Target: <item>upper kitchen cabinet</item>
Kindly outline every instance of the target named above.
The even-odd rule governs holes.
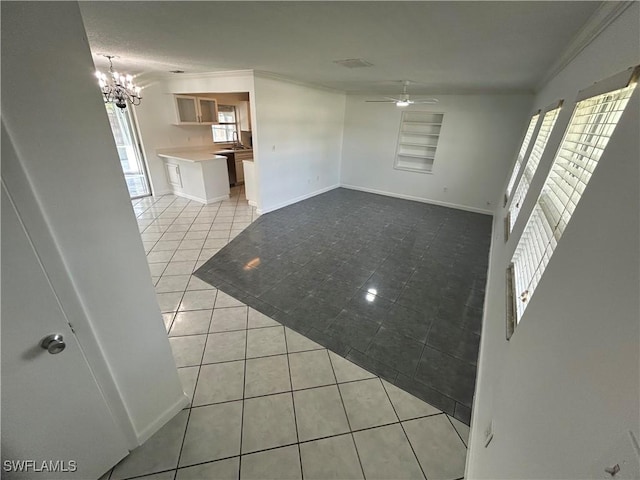
[[[174,95],[176,108],[177,120],[176,124],[185,125],[212,125],[218,123],[218,113],[217,100],[212,98],[208,98],[184,95]]]

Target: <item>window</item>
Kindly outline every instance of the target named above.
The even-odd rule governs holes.
[[[526,309],[558,243],[576,207],[621,116],[636,85],[635,81],[636,75],[626,73],[624,87],[578,101],[562,141],[536,203],[513,255],[510,267],[510,272],[513,288],[508,294],[514,315],[508,319],[507,336],[510,336]],[[612,83],[607,81],[605,85]]]
[[[534,175],[536,171],[552,130],[559,114],[562,102],[556,108],[549,110],[545,113],[533,147],[528,159],[525,165],[523,173],[518,183],[508,214],[509,222],[508,232],[511,232],[516,221]]]
[[[537,111],[531,118],[530,122],[523,140],[510,178],[507,187],[505,198],[505,206],[512,192],[513,187],[522,167],[526,152],[527,152],[529,144],[539,119],[540,111]]]
[[[237,141],[237,130],[238,132],[237,122],[236,107],[231,105],[220,105],[218,108],[218,124],[212,126],[212,128],[214,143],[229,143]]]
[[[404,170],[426,173],[432,172],[435,155],[444,115],[440,113],[420,112],[404,111],[402,115],[395,163],[394,168]]]
[[[146,168],[143,159],[138,137],[138,134],[134,120],[132,116],[131,108],[122,109],[118,108],[112,103],[105,103],[105,106],[118,153],[120,163],[122,168],[131,199],[151,195]]]

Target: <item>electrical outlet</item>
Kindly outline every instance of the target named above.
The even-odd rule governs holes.
[[[276,145],[272,145],[272,152],[275,152],[276,150]]]
[[[318,182],[320,178],[319,174],[316,178],[317,183]]]
[[[443,188],[443,192],[446,192],[444,193],[448,192],[448,187],[446,186],[444,187]]]

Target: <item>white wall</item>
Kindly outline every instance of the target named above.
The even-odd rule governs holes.
[[[392,104],[365,103],[374,96],[348,95],[347,100],[341,176],[341,184],[370,191],[489,213],[493,211],[496,194],[504,183],[515,155],[518,142],[524,133],[525,121],[531,109],[532,95],[438,95],[439,103],[435,105],[413,105],[408,109],[445,113],[432,174],[426,174],[393,169],[402,109]]]
[[[177,121],[173,95],[177,93],[190,94],[188,93],[227,92],[249,92],[250,102],[253,102],[253,73],[248,71],[218,73],[183,75],[152,82],[144,87],[142,103],[135,110],[154,195],[161,195],[172,191],[167,182],[162,160],[155,154],[158,149],[178,147],[214,147],[211,126],[173,125]]]
[[[511,239],[504,244],[502,219],[506,213],[501,207],[496,211],[483,327],[466,478],[603,478],[605,468],[622,461],[621,451],[631,448],[627,433],[631,429],[638,435],[640,310],[638,305],[639,223],[639,91],[635,92],[539,285],[510,342],[505,340],[505,270],[549,168],[571,114],[577,91],[640,62],[638,49],[640,5],[636,2],[590,44],[536,95],[534,107],[541,108],[562,97],[565,102]],[[493,421],[494,440],[484,449],[484,430]]]
[[[18,204],[27,226],[37,224],[35,217],[42,215],[47,224],[39,225],[51,232],[55,246],[32,228],[30,233],[64,309],[69,313],[86,356],[115,413],[128,432],[132,447],[153,433],[182,407],[185,401],[156,299],[141,241],[101,95],[92,75],[94,67],[77,3],[15,2],[2,5],[2,118],[18,158],[12,157],[11,171],[24,170],[38,202],[32,205]],[[3,161],[3,177],[12,196],[23,198],[25,188],[14,181],[15,175],[9,176]],[[60,264],[65,271],[61,274],[48,252],[56,249],[63,260]],[[31,206],[38,211],[33,215],[28,213]]]
[[[258,186],[258,207],[260,212],[268,212],[338,186],[339,182],[345,102],[345,95],[285,81],[256,75],[255,80],[255,101],[252,105],[255,118],[253,136],[254,150],[257,154],[256,171]]]

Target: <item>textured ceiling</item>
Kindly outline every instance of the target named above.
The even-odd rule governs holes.
[[[600,2],[547,1],[543,2],[246,2],[119,2],[98,1],[80,3],[91,48],[97,65],[103,66],[101,54],[119,55],[114,66],[130,73],[165,73],[177,69],[192,73],[248,69],[266,71],[294,79],[350,92],[390,92],[402,79],[417,82],[410,87],[411,93],[484,92],[530,91],[540,81],[592,13],[599,7]],[[337,65],[334,60],[361,58],[371,63],[373,67],[350,69]]]

